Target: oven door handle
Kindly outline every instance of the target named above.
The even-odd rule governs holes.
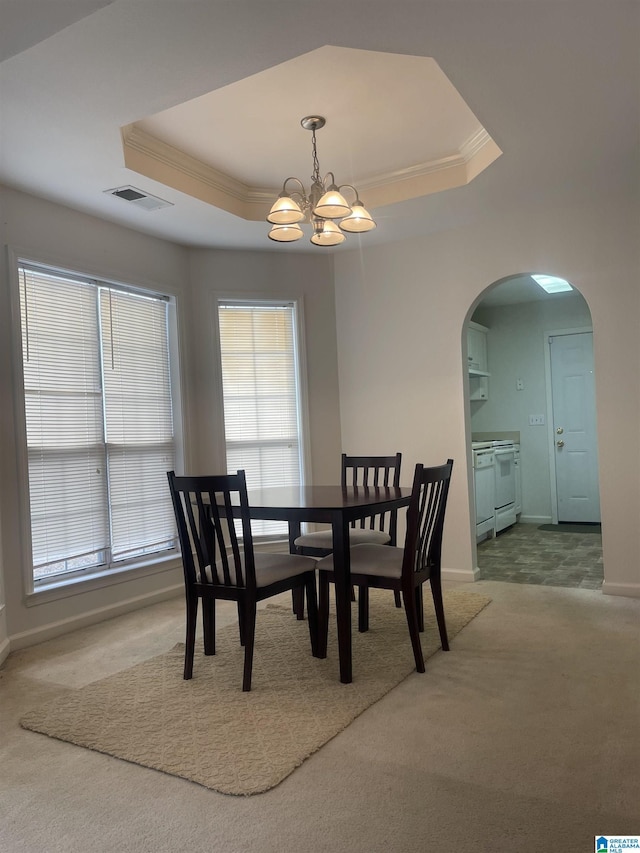
[[[496,449],[494,452],[496,457],[504,457],[510,455],[515,461],[515,450],[511,448],[512,449]]]

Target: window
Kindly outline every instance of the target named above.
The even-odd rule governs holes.
[[[175,546],[175,524],[165,473],[174,467],[175,451],[170,378],[167,299],[57,271],[21,264],[19,270],[24,388],[33,569],[34,583],[56,576],[114,568]]]
[[[297,341],[297,313],[295,304],[269,302],[249,303],[221,300],[218,304],[218,314],[222,377],[227,469],[230,473],[243,468],[246,472],[248,488],[297,485],[303,482],[300,387],[300,371]],[[288,533],[284,522],[265,521],[252,523],[256,535],[280,535]]]

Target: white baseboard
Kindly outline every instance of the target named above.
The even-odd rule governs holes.
[[[3,642],[0,645],[0,667],[4,661],[5,661],[9,654],[11,649],[11,645],[9,639],[5,638]]]
[[[602,593],[609,595],[622,596],[634,598],[640,598],[640,583],[622,584],[621,583],[609,582],[605,579],[602,586]]]
[[[538,525],[543,524],[548,524],[552,523],[551,517],[546,516],[542,516],[524,515],[522,514],[518,516],[518,522]]]
[[[479,578],[479,570],[477,567],[472,570],[452,569],[442,568],[441,575],[443,581],[461,582],[470,583],[477,581]]]
[[[176,597],[184,591],[184,584],[180,583],[146,595],[134,597],[116,604],[90,611],[10,636],[8,641],[11,652],[52,639],[75,630],[95,624],[120,615]]]

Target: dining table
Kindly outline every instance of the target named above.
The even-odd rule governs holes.
[[[408,506],[411,496],[411,488],[319,485],[268,487],[248,490],[248,496],[251,518],[258,520],[279,520],[288,522],[289,551],[295,553],[294,541],[300,535],[302,523],[330,524],[332,529],[338,647],[340,678],[341,683],[352,683],[351,583],[350,574],[349,528],[352,523],[382,512],[386,512]],[[320,647],[319,656],[326,657],[326,647]]]

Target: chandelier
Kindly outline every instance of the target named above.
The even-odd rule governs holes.
[[[345,232],[360,233],[375,229],[376,223],[363,205],[355,188],[351,184],[336,185],[334,174],[330,172],[321,180],[316,145],[316,131],[324,126],[327,120],[321,116],[306,116],[301,121],[302,128],[312,131],[313,172],[308,195],[303,184],[297,177],[288,177],[284,182],[282,188],[267,217],[267,221],[273,225],[267,236],[276,242],[294,242],[304,235],[299,223],[306,219],[313,225],[312,243],[321,246],[337,246],[345,240]],[[355,201],[349,204],[342,193],[346,188],[355,195]],[[287,190],[292,181],[297,189]]]

